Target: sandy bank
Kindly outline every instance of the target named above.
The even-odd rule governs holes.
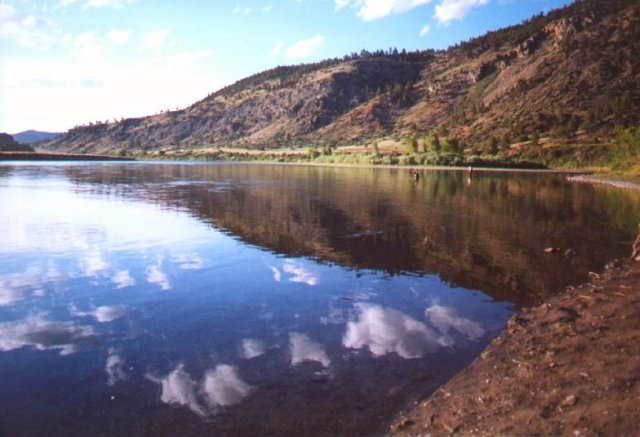
[[[469,367],[406,415],[395,422],[389,430],[397,435],[450,435],[637,435],[640,408],[640,262],[611,262],[601,275],[593,274],[592,282],[568,289],[539,306],[525,310],[510,319],[506,328]]]

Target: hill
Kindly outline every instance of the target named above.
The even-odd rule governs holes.
[[[63,134],[64,133],[45,132],[32,130],[28,130],[11,135],[16,141],[22,144],[27,144],[31,145],[39,142],[48,141],[54,139]]]
[[[442,51],[393,51],[363,52],[314,64],[276,68],[244,79],[207,97],[185,109],[146,117],[77,127],[43,146],[52,150],[99,153],[221,146],[268,149],[283,146],[367,144],[385,137],[402,140],[408,136],[422,137],[431,131],[459,140],[467,154],[503,154],[538,159],[567,155],[578,160],[591,160],[605,153],[604,142],[613,136],[617,126],[633,126],[639,123],[640,84],[640,6],[636,0],[579,0],[567,7],[536,16],[520,24],[492,32]],[[571,147],[574,142],[585,147]]]
[[[0,152],[34,152],[33,148],[27,145],[21,144],[14,139],[11,135],[4,133],[0,133]]]

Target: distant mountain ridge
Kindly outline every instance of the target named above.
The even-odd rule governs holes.
[[[77,127],[42,146],[52,150],[99,153],[123,151],[221,146],[230,147],[271,148],[278,146],[369,143],[384,137],[422,136],[431,131],[458,138],[465,144],[468,153],[497,153],[497,143],[508,146],[529,141],[530,145],[515,152],[534,157],[545,150],[537,142],[541,135],[596,143],[612,134],[616,126],[638,124],[640,116],[640,3],[635,0],[579,0],[567,7],[536,16],[520,24],[495,31],[443,51],[428,50],[408,53],[404,51],[366,52],[312,64],[276,68],[251,76],[208,96],[188,108],[147,117]]]
[[[32,130],[28,130],[11,135],[18,142],[22,144],[34,144],[38,142],[44,141],[48,141],[57,138],[65,133],[53,132],[47,132]]]

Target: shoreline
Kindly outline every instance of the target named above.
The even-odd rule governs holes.
[[[637,286],[640,282],[640,263],[629,261],[609,264],[602,275],[593,275],[593,282],[569,288],[538,306],[523,310],[510,319],[504,331],[492,341],[476,360],[408,413],[395,421],[388,430],[393,435],[473,435],[484,436],[507,435],[635,435],[637,431],[637,418],[640,413],[640,345],[637,340],[640,335],[640,309]]]
[[[376,169],[432,171],[454,171],[467,172],[470,166],[437,166],[413,165],[359,164],[326,163],[304,162],[253,161],[211,160],[213,161],[197,160],[151,159],[134,159],[135,162],[146,163],[185,163],[197,165],[204,165],[214,163],[222,163],[232,165],[292,166],[315,167],[341,168],[360,169]],[[481,173],[544,173],[561,175],[582,176],[592,175],[593,171],[585,169],[536,168],[504,167],[477,167],[472,167],[474,174]]]
[[[570,176],[567,179],[568,181],[578,183],[586,183],[603,185],[607,185],[618,189],[640,191],[640,182],[625,181],[618,179],[611,179],[599,177],[591,176],[587,174],[582,175],[578,175]]]
[[[0,162],[5,161],[108,161],[134,162],[142,164],[148,163],[205,165],[216,163],[222,163],[232,165],[290,166],[339,168],[358,169],[381,169],[429,172],[447,171],[468,172],[470,166],[440,166],[418,165],[394,165],[323,163],[310,162],[244,161],[212,160],[213,161],[169,159],[137,159],[133,157],[117,157],[109,155],[90,155],[34,152],[0,152]],[[588,177],[593,173],[591,170],[581,169],[537,168],[473,166],[473,174],[484,173],[519,173],[569,175],[567,179],[575,177]]]
[[[54,153],[32,152],[0,152],[0,162],[7,161],[134,161],[131,158],[117,157],[106,155],[92,155],[72,154]]]
[[[244,164],[297,166],[318,167],[351,168],[356,169],[385,169],[431,171],[456,171],[467,172],[470,166],[435,166],[413,165],[388,165],[354,164],[324,163],[302,162],[282,162],[260,161],[227,161],[231,163]],[[574,175],[579,176],[592,174],[590,170],[576,169],[554,169],[532,168],[504,167],[472,167],[474,174],[479,173],[541,173]]]
[[[480,436],[509,435],[632,435],[637,432],[637,418],[640,414],[640,325],[640,262],[615,260],[606,265],[602,274],[590,273],[591,281],[577,286],[570,286],[536,306],[521,310],[512,316],[503,330],[472,363],[409,411],[395,419],[388,429],[391,435],[476,435]],[[599,184],[626,190],[640,190],[640,183],[580,175],[566,177],[569,182]]]

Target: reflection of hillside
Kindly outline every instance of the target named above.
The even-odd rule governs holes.
[[[231,165],[195,166],[145,166],[122,167],[68,168],[69,176],[81,184],[92,183],[92,189],[145,199],[185,211],[247,242],[287,255],[305,255],[351,267],[383,270],[389,273],[404,271],[436,274],[452,284],[485,291],[495,297],[527,303],[563,286],[581,280],[588,271],[601,268],[606,261],[626,254],[625,241],[631,238],[629,229],[615,229],[609,219],[620,215],[617,208],[633,214],[637,223],[640,213],[629,198],[612,203],[598,190],[588,186],[569,185],[554,177],[514,176],[476,176],[469,186],[463,173],[426,174],[416,187],[406,172],[373,170],[339,170],[323,168]],[[543,249],[549,246],[574,249],[578,256],[572,258],[544,254]]]

